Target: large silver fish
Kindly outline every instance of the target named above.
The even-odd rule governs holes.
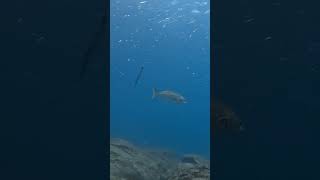
[[[172,102],[174,102],[178,104],[182,104],[187,103],[186,99],[181,95],[175,92],[168,90],[160,91],[155,88],[151,89],[153,90],[152,99],[156,99],[154,98],[159,97],[164,98]]]

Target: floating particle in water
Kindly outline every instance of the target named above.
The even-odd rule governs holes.
[[[243,22],[248,23],[249,23],[255,20],[254,18],[249,18],[251,19],[248,19]]]
[[[125,72],[124,74],[123,72],[119,70],[120,69],[116,67],[111,70],[115,71],[120,74],[120,77],[124,77],[125,76]]]
[[[170,1],[172,2],[169,4],[174,5],[178,4],[178,0],[172,0],[174,1]]]
[[[121,40],[117,41],[120,43],[123,41]]]
[[[149,1],[142,1],[138,3],[143,4],[144,4],[148,2]]]
[[[188,66],[185,68],[188,70],[190,70],[190,67]]]
[[[210,12],[210,10],[207,10],[203,13],[205,14],[209,14]]]
[[[157,23],[167,22],[171,19],[168,17],[166,18],[161,20]]]
[[[206,2],[202,2],[201,5],[204,6],[208,4],[208,2],[204,1]]]
[[[271,40],[273,38],[270,36],[267,37],[266,36],[264,40]]]
[[[195,9],[191,11],[191,12],[195,14],[199,14],[201,12],[199,10]]]
[[[193,34],[193,33],[197,32],[198,28],[194,29],[189,35],[189,38],[192,38]]]
[[[196,20],[195,19],[191,19],[187,24],[192,24],[196,22]]]

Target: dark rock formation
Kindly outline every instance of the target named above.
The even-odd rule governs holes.
[[[205,160],[198,156],[192,155],[186,155],[180,159],[172,153],[167,151],[153,150],[138,147],[124,140],[120,139],[111,139],[110,148],[110,179],[113,180],[210,180],[209,162]]]

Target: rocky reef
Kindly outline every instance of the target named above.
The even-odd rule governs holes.
[[[185,155],[181,157],[171,152],[162,150],[153,150],[136,146],[125,140],[121,139],[117,139],[113,138],[110,143],[110,179],[113,180],[210,180],[210,164],[208,160],[206,160],[199,156],[195,155]]]

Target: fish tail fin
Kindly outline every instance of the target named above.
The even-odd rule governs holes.
[[[152,99],[153,99],[157,96],[158,92],[157,92],[156,88],[152,88],[152,93],[153,91],[152,95]]]

